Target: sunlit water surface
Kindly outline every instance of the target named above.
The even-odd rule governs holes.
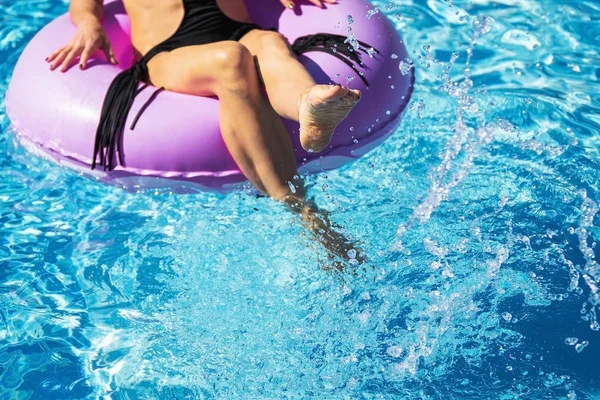
[[[600,115],[600,3],[596,1],[545,0],[401,1],[375,4],[393,20],[408,45],[417,75],[416,89],[404,122],[386,143],[362,159],[336,171],[308,178],[311,194],[362,247],[371,260],[351,273],[335,273],[322,269],[326,255],[279,204],[241,191],[224,196],[212,194],[126,193],[32,156],[17,144],[2,104],[0,111],[0,391],[1,399],[235,399],[239,398],[406,399],[585,399],[600,398],[599,266]],[[20,51],[41,27],[66,10],[66,1],[0,0],[0,103]]]

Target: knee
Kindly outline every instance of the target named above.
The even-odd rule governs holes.
[[[287,40],[284,36],[276,32],[265,32],[260,39],[260,56],[270,59],[273,57],[283,57],[292,55],[291,49]]]
[[[214,67],[219,74],[227,75],[227,78],[231,78],[242,75],[245,75],[250,68],[252,68],[254,63],[252,55],[248,49],[240,43],[233,41],[225,41],[221,43],[220,48],[213,53],[215,63]]]
[[[214,52],[215,62],[215,67],[221,72],[232,74],[242,72],[252,65],[254,61],[250,52],[245,46],[237,42],[231,41],[223,41],[218,50]]]

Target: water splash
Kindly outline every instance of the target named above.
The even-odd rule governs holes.
[[[595,253],[588,243],[590,239],[594,240],[590,235],[589,229],[594,227],[594,219],[599,209],[597,204],[587,196],[584,190],[582,193],[581,215],[579,225],[576,231],[579,243],[579,248],[585,260],[585,264],[582,268],[578,268],[579,273],[590,290],[590,294],[588,298],[588,304],[583,307],[582,311],[584,320],[589,321],[590,327],[593,331],[600,331],[600,325],[598,318],[598,310],[600,306],[600,295],[599,291],[600,283],[600,265],[595,258]]]
[[[440,89],[458,100],[454,133],[449,139],[441,156],[442,160],[440,165],[432,171],[430,178],[431,186],[425,198],[414,210],[412,215],[407,224],[401,225],[397,231],[397,239],[392,248],[402,249],[401,239],[411,225],[415,222],[424,223],[428,221],[432,214],[449,195],[452,189],[462,182],[468,174],[471,167],[481,148],[493,140],[494,124],[483,125],[483,115],[478,112],[477,102],[470,94],[473,84],[471,77],[470,64],[474,48],[478,38],[491,30],[492,19],[484,15],[474,19],[473,26],[473,34],[466,52],[467,58],[463,72],[464,76],[462,82],[453,81],[450,76],[450,71],[460,54],[455,51],[447,64],[433,58],[429,46],[424,47],[426,60],[442,66],[443,70],[441,80]],[[474,128],[469,127],[465,116],[470,114],[475,114],[482,125]],[[456,161],[462,152],[463,159],[456,166]]]

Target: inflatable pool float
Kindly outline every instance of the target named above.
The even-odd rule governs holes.
[[[129,21],[120,0],[106,2],[104,25],[120,65],[111,65],[102,58],[92,60],[84,72],[74,67],[63,73],[50,71],[44,58],[59,46],[69,41],[76,32],[67,13],[61,16],[43,28],[26,47],[19,59],[10,82],[6,97],[6,109],[20,142],[29,150],[73,169],[128,188],[149,187],[174,187],[194,184],[202,189],[223,191],[238,186],[245,179],[225,146],[218,126],[218,99],[163,92],[151,102],[132,131],[130,124],[154,90],[141,91],[131,109],[121,143],[125,162],[111,171],[91,168],[95,134],[105,93],[114,77],[134,62],[134,54],[129,35]],[[296,11],[287,10],[277,1],[247,0],[248,9],[254,22],[265,28],[276,28],[293,43],[297,38],[321,32],[349,36],[347,46],[357,46],[356,40],[367,43],[375,49],[362,49],[362,65],[358,73],[341,60],[325,52],[309,51],[298,58],[319,83],[338,83],[363,91],[362,101],[338,127],[328,147],[320,153],[308,153],[300,147],[297,122],[285,121],[294,146],[300,173],[313,173],[336,168],[363,155],[386,139],[396,129],[411,94],[414,77],[412,71],[400,70],[399,63],[407,57],[406,48],[391,22],[381,13],[374,13],[372,5],[364,0],[346,0],[322,10],[307,3],[300,3]]]

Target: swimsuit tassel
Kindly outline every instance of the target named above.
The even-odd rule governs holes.
[[[107,92],[102,108],[100,120],[96,134],[92,164],[91,168],[95,169],[97,163],[109,171],[114,168],[113,161],[116,150],[120,165],[124,163],[121,139],[126,125],[127,117],[137,93],[140,75],[138,71],[133,67],[118,74],[111,84]]]

